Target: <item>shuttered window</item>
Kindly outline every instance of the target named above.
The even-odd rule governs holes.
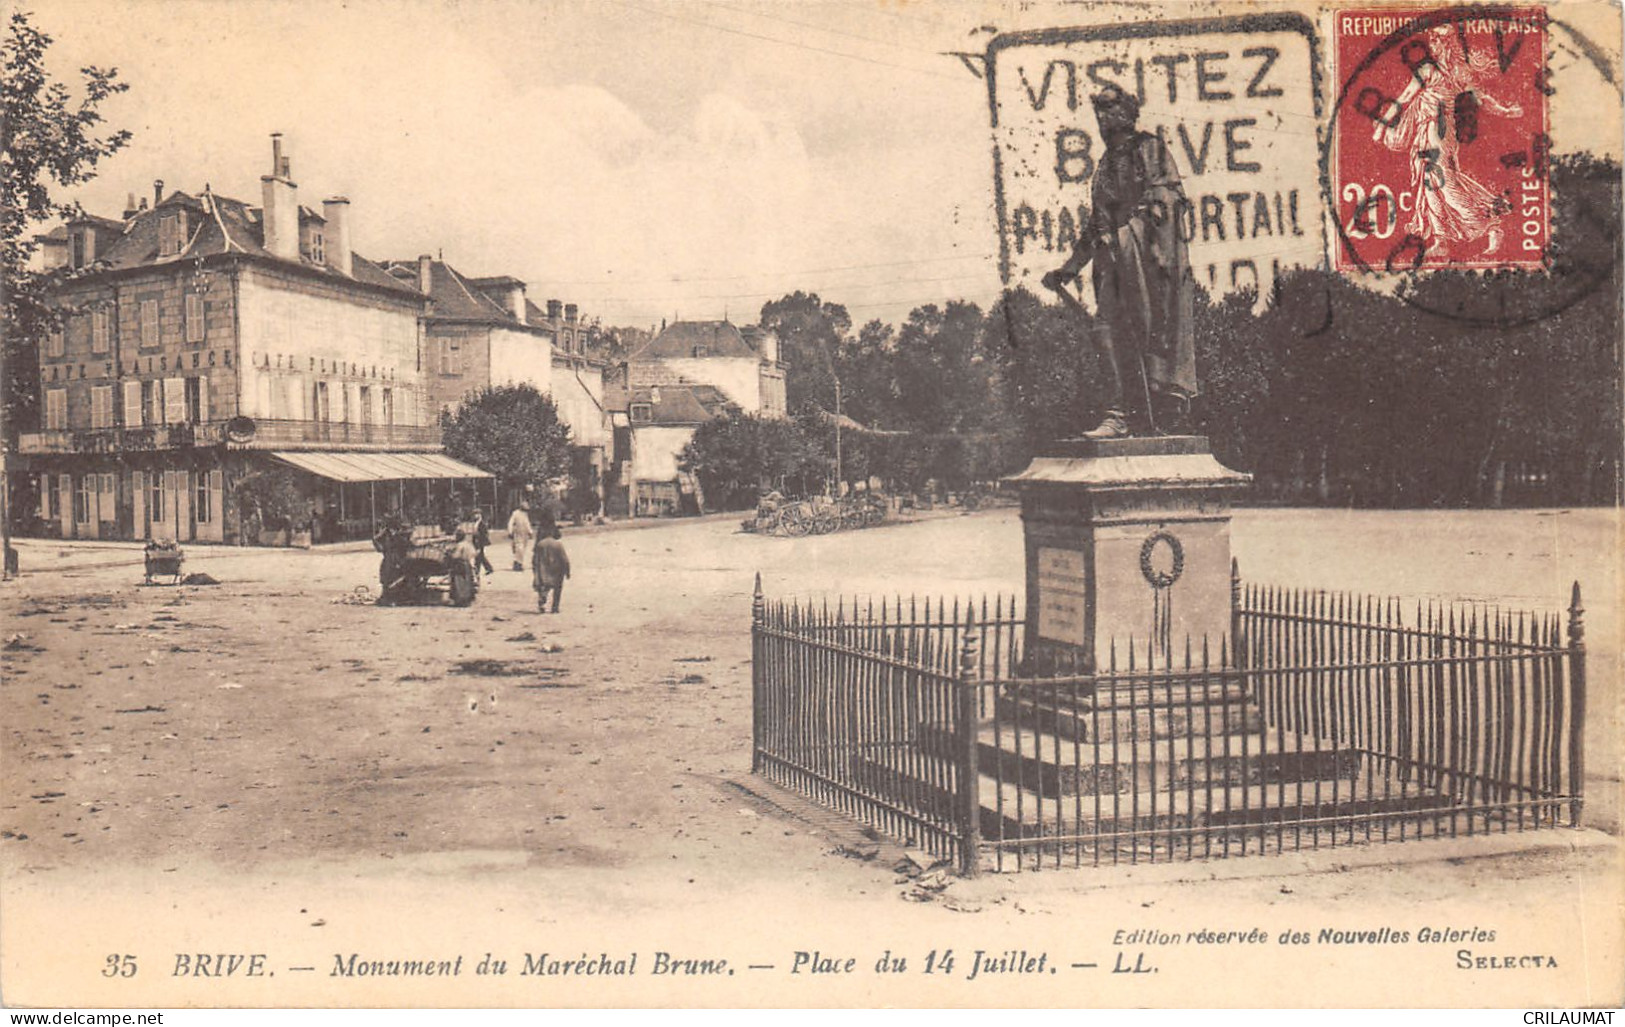
[[[110,350],[111,329],[110,324],[111,318],[108,310],[95,310],[92,315],[92,352],[98,354],[105,354]]]
[[[91,390],[91,428],[96,429],[111,428],[113,424],[113,386],[94,386]]]
[[[186,411],[185,378],[164,378],[163,385],[164,423],[169,424],[183,423],[186,419]]]
[[[142,427],[145,421],[142,399],[142,383],[138,381],[125,381],[123,385],[123,422],[126,427]]]
[[[67,429],[67,395],[65,389],[51,389],[46,392],[46,431],[61,431]]]
[[[201,294],[194,292],[186,293],[185,302],[185,338],[187,342],[192,343],[202,342],[205,338],[205,306]]]
[[[160,343],[159,326],[159,304],[157,299],[147,299],[140,302],[140,345],[144,347],[155,347]]]

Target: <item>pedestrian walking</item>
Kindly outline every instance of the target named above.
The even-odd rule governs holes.
[[[469,519],[472,525],[471,540],[476,553],[476,570],[483,569],[486,575],[490,577],[494,572],[494,568],[486,555],[486,549],[490,543],[490,537],[488,528],[484,521],[482,512],[476,508],[471,514]]]
[[[568,556],[562,543],[559,529],[555,525],[552,531],[535,544],[533,556],[533,585],[538,594],[537,603],[538,612],[558,613],[563,584],[571,572]],[[551,595],[551,610],[548,609],[549,592]]]
[[[531,549],[535,536],[535,529],[530,519],[528,502],[522,501],[510,517],[507,527],[513,560],[512,569],[516,571],[523,571],[530,563]]]

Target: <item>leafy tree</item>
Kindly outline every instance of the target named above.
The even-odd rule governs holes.
[[[0,236],[0,292],[4,303],[0,324],[0,445],[9,453],[22,426],[36,423],[38,412],[37,342],[61,323],[47,299],[54,276],[28,268],[36,249],[35,230],[49,221],[81,214],[79,206],[52,195],[54,189],[79,185],[94,177],[98,163],[123,148],[131,136],[125,129],[99,136],[101,102],[127,88],[114,70],[91,66],[80,69],[82,94],[76,101],[68,86],[47,74],[44,57],[53,39],[32,25],[29,14],[14,11],[0,49]],[[9,528],[10,510],[0,510],[0,524]],[[16,506],[28,509],[31,497],[17,496]]]
[[[821,484],[827,472],[825,461],[811,445],[800,424],[792,420],[741,415],[710,421],[700,426],[679,457],[679,467],[698,476],[708,507],[719,509],[741,509],[754,505],[762,488],[778,488],[798,496]]]
[[[786,380],[787,404],[793,414],[815,405],[831,411],[835,409],[835,379],[832,373],[835,358],[851,328],[851,320],[845,306],[824,301],[816,294],[799,291],[763,305],[760,316],[760,325],[775,332],[781,343],[781,357],[790,365]]]
[[[595,322],[587,328],[587,349],[613,364],[619,363],[651,341],[653,336],[649,330],[635,327],[621,326],[604,326]]]
[[[914,309],[898,333],[895,349],[894,375],[902,426],[917,432],[940,433],[992,430],[1006,427],[1001,383],[997,362],[985,351],[986,321],[977,304],[950,300],[942,309],[932,304]]]
[[[879,320],[871,320],[862,327],[856,337],[844,339],[835,355],[835,366],[842,384],[842,413],[867,426],[880,428],[893,427],[898,421],[898,385],[895,375],[895,330]]]
[[[311,505],[300,489],[296,475],[291,469],[279,467],[253,471],[236,480],[233,491],[237,501],[240,520],[239,542],[244,545],[257,544],[260,531],[306,530],[310,528]]]
[[[570,468],[570,430],[560,419],[553,401],[530,384],[492,386],[475,392],[453,411],[443,414],[441,424],[445,451],[449,456],[488,471],[507,483],[544,486],[548,481],[568,475]]]
[[[1093,347],[1087,343],[1093,318],[1057,304],[1046,304],[1023,287],[1005,293],[1000,303],[991,311],[985,335],[990,356],[999,364],[1016,425],[1030,448],[1058,438],[1074,437],[1098,424],[1105,410],[1101,400],[1104,380]]]

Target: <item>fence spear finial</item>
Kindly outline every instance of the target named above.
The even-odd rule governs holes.
[[[752,605],[752,618],[754,623],[762,623],[765,613],[765,600],[762,588],[761,572],[757,571],[755,577]]]

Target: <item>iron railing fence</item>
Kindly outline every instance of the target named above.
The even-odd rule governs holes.
[[[1585,696],[1583,614],[1576,585],[1565,643],[1556,618],[1477,607],[1423,604],[1410,613],[1396,601],[1238,584],[1231,639],[1191,640],[1174,655],[1108,644],[1096,673],[1025,676],[1021,645],[1024,625],[1012,598],[977,603],[926,601],[767,603],[758,590],[754,621],[754,768],[771,779],[958,864],[963,872],[1219,857],[1381,841],[1580,824],[1583,797]]]

